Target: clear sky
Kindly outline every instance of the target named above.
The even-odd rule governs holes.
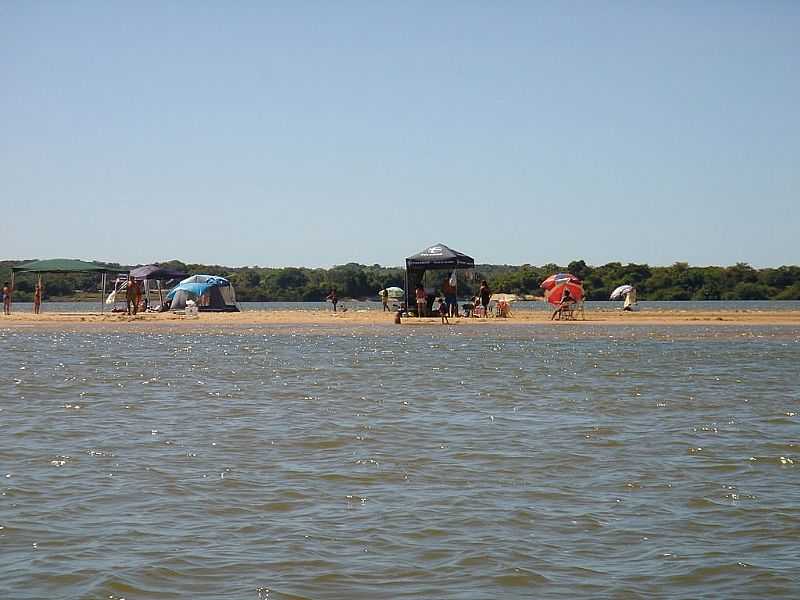
[[[800,1],[616,2],[523,1],[295,2],[73,2],[9,0],[0,6],[0,258],[78,258],[140,263],[171,259],[230,265],[327,266],[349,262],[392,265],[439,241],[489,263],[641,262],[771,266],[800,262]]]

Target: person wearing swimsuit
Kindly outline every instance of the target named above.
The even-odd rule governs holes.
[[[9,282],[5,282],[2,290],[3,302],[3,307],[4,315],[10,315],[11,313],[12,288],[10,287]]]
[[[427,310],[427,298],[426,293],[424,287],[420,284],[418,284],[415,289],[415,295],[417,307],[417,316],[420,317],[426,316]]]
[[[127,283],[126,296],[126,306],[128,315],[136,315],[138,311],[138,307],[137,296],[139,296],[140,292],[138,292],[138,285],[133,276],[129,276]]]
[[[37,283],[35,287],[33,302],[33,310],[34,314],[40,314],[40,310],[42,295],[41,285]]]

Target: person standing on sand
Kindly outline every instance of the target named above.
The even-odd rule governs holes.
[[[442,292],[444,296],[444,300],[447,307],[449,316],[458,317],[457,292],[456,288],[451,282],[450,278],[446,278],[442,285]]]
[[[337,307],[338,299],[336,291],[336,289],[332,287],[326,299],[331,301],[333,308],[333,312],[337,312]]]
[[[426,315],[427,309],[427,299],[425,290],[421,283],[416,285],[415,291],[415,295],[417,307],[417,316],[422,317]]]
[[[136,309],[134,312],[135,315],[141,307],[144,313],[144,306],[142,306],[142,284],[136,280],[135,285],[135,303]]]
[[[623,307],[623,311],[633,311],[633,307],[637,304],[636,293],[636,289],[632,288],[625,296]]]
[[[2,291],[3,307],[4,315],[8,316],[11,314],[11,310],[12,294],[13,290],[8,282],[4,282],[4,285]]]
[[[35,287],[33,301],[33,310],[34,314],[40,314],[40,308],[41,304],[42,294],[41,284],[37,283]]]
[[[129,275],[127,283],[126,294],[126,306],[128,315],[136,315],[138,310],[137,297],[138,293],[137,292],[138,286],[133,276]]]
[[[384,288],[381,295],[382,296],[383,312],[390,311],[389,305],[388,307],[389,296],[388,289]]]
[[[491,291],[486,280],[483,280],[480,285],[479,294],[478,294],[480,302],[483,307],[483,316],[488,318],[488,307],[491,297]]]

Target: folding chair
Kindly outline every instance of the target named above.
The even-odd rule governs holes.
[[[584,305],[583,299],[579,301],[567,303],[558,310],[557,319],[560,320],[577,320],[578,316],[580,316],[581,320],[585,320]]]
[[[582,297],[581,300],[576,303],[573,307],[573,318],[577,319],[579,315],[581,320],[585,320],[584,304],[584,300]]]
[[[558,320],[575,320],[575,303],[568,303],[560,307],[558,314]]]

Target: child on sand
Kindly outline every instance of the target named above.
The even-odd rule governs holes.
[[[441,317],[442,324],[449,324],[448,315],[449,310],[443,299],[439,297],[438,302],[438,311]]]

